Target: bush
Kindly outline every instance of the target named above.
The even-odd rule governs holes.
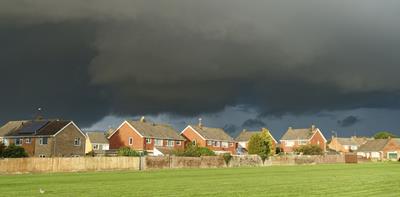
[[[125,147],[118,149],[118,155],[121,156],[126,156],[137,157],[142,155],[138,152],[128,147]]]
[[[225,153],[222,155],[226,164],[227,166],[232,158],[232,155],[229,153]]]
[[[28,157],[28,155],[23,147],[17,146],[15,144],[11,144],[11,145],[2,150],[2,156],[5,158],[17,158]]]
[[[209,156],[215,156],[216,154],[211,150],[205,147],[199,147],[198,145],[194,145],[190,143],[185,147],[185,150],[178,150],[173,152],[173,154],[177,156],[192,157]]]
[[[375,139],[383,139],[394,138],[398,137],[396,135],[390,132],[384,131],[380,131],[382,132],[377,132],[374,136]]]
[[[307,145],[303,145],[298,147],[294,149],[294,152],[298,153],[302,153],[304,155],[321,155],[323,154],[323,150],[319,147],[321,146],[309,144]]]
[[[3,157],[3,153],[6,147],[3,143],[0,143],[0,158]]]

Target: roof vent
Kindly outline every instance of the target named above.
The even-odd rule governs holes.
[[[202,124],[202,118],[197,119],[199,120],[199,121],[198,125],[201,129],[203,125]]]

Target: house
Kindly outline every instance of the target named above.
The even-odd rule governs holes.
[[[326,149],[326,144],[327,140],[326,139],[319,128],[315,127],[313,124],[310,128],[294,129],[291,127],[289,127],[285,134],[282,137],[280,141],[281,146],[280,144],[282,150],[287,153],[291,153],[294,152],[294,149],[302,145],[309,145],[307,144],[318,145],[325,153]]]
[[[376,139],[367,141],[365,144],[361,145],[357,151],[357,155],[362,157],[365,158],[375,160],[398,160],[400,157],[400,144],[397,139],[393,138],[388,138],[390,139]]]
[[[192,143],[201,147],[206,147],[213,151],[217,154],[227,153],[236,154],[236,143],[233,138],[228,135],[224,130],[220,128],[216,128],[206,127],[202,125],[201,122],[197,125],[188,125],[181,133],[182,136],[188,140],[188,142]]]
[[[163,155],[162,152],[167,148],[172,151],[175,150],[184,149],[185,144],[185,140],[182,136],[178,135],[177,131],[169,125],[165,124],[159,124],[147,121],[142,117],[141,119],[136,121],[128,120],[125,121],[116,129],[108,137],[110,145],[110,149],[118,149],[124,147],[129,147],[137,151],[146,151],[150,154],[155,155]],[[162,149],[163,151],[158,150]]]
[[[103,152],[107,150],[109,150],[109,143],[105,133],[101,132],[87,132],[86,135],[86,143],[85,152],[88,153],[92,151],[97,152]]]
[[[248,152],[248,143],[252,135],[260,134],[262,131],[262,130],[266,130],[270,136],[272,140],[272,144],[274,148],[271,152],[275,152],[275,148],[278,143],[277,142],[270,132],[269,133],[268,129],[262,128],[263,129],[260,131],[250,131],[244,130],[237,136],[235,140],[238,144],[238,152],[245,154]]]
[[[73,121],[65,120],[24,120],[22,121],[11,121],[7,123],[0,128],[0,132],[3,143],[7,146],[14,143],[17,146],[22,146],[28,154],[29,156],[40,157],[56,157],[85,156],[85,141],[86,136]]]
[[[344,138],[336,137],[332,136],[332,140],[331,141],[328,145],[329,148],[338,152],[346,153],[349,152],[356,152],[359,147],[367,142],[368,138],[358,138],[355,136],[353,136],[349,138]]]

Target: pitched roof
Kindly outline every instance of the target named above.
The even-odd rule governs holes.
[[[314,133],[317,129],[316,127],[312,132],[311,128],[299,129],[295,129],[289,128],[286,133],[282,136],[281,140],[308,140],[312,137]]]
[[[4,136],[12,132],[13,132],[21,127],[23,123],[28,122],[24,120],[22,121],[10,121],[6,123],[6,124],[1,127],[0,128],[0,137]]]
[[[391,139],[375,139],[373,140],[367,141],[365,144],[361,145],[357,151],[359,152],[372,151],[381,151],[387,144],[390,140]]]
[[[201,126],[195,125],[190,125],[194,130],[200,134],[203,138],[213,140],[230,141],[234,141],[232,137],[227,134],[223,129],[219,128],[213,128]]]
[[[171,126],[166,124],[157,124],[152,122],[144,121],[136,121],[128,120],[127,122],[139,132],[142,136],[151,138],[170,139],[180,140],[184,140],[183,136],[178,135],[177,131]]]
[[[58,120],[31,120],[27,121],[11,121],[4,126],[3,125],[4,130],[1,131],[7,134],[4,135],[8,137],[19,136],[33,136],[37,135],[41,136],[46,135],[53,135],[55,134],[71,122],[72,121]]]
[[[102,132],[88,132],[86,133],[91,143],[106,144],[110,143],[109,142],[108,139],[107,139],[105,134]]]
[[[342,145],[351,145],[356,146],[361,144],[358,143],[352,138],[336,138],[338,142]]]
[[[393,138],[393,139],[400,147],[400,138]]]
[[[245,131],[245,130],[241,132],[235,139],[237,141],[249,141],[252,135],[257,134],[259,134],[263,131]],[[275,141],[276,144],[277,142],[270,132],[268,132],[271,137],[273,141]]]

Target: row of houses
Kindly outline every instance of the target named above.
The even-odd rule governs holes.
[[[218,154],[224,153],[239,154],[246,154],[249,140],[252,135],[260,133],[262,129],[259,131],[250,131],[244,130],[234,139],[221,128],[205,127],[200,120],[198,124],[193,125],[189,125],[179,133],[171,126],[167,124],[161,124],[149,121],[143,117],[138,120],[125,120],[117,129],[113,129],[107,132],[90,132],[84,133],[73,121],[59,120],[35,120],[11,121],[0,127],[0,142],[6,145],[14,144],[18,146],[22,146],[30,156],[39,157],[69,157],[82,156],[90,152],[103,152],[107,150],[114,150],[124,147],[129,147],[137,151],[145,151],[154,156],[170,154],[174,150],[183,150],[188,143],[192,143],[201,147],[206,147]],[[318,146],[326,153],[331,152],[339,153],[356,152],[361,157],[376,159],[398,159],[400,155],[400,140],[395,138],[391,139],[377,140],[366,138],[359,138],[355,137],[347,138],[342,138],[332,137],[331,142],[329,144],[322,131],[313,124],[311,127],[298,129],[290,127],[287,130],[278,142],[272,134],[268,131],[273,142],[273,147],[279,147],[284,153],[292,153],[298,146],[311,144]]]

